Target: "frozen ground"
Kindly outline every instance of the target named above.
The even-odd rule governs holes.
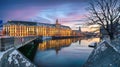
[[[0,54],[0,60],[1,58],[0,63],[0,67],[37,67],[33,64],[24,56],[18,51],[16,50],[14,50],[9,53],[8,51],[2,52]]]
[[[13,50],[13,48],[11,48],[5,51],[1,52],[0,53],[0,62],[2,58],[3,58],[4,54],[10,51],[11,50]]]
[[[96,47],[98,48],[95,48],[89,57],[87,61],[84,65],[83,67],[120,67],[120,55],[119,51],[120,51],[119,49],[120,45],[116,45],[116,44],[120,44],[120,43],[117,42],[119,41],[113,41],[110,43],[109,41],[105,41],[105,40],[101,42],[100,42],[98,46]]]

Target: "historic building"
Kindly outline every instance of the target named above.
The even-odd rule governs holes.
[[[56,24],[52,24],[42,23],[33,22],[23,21],[8,21],[3,27],[3,31],[4,35],[13,36],[75,36],[76,34],[76,32],[73,32],[69,26],[65,26],[58,23],[58,20],[56,20]]]

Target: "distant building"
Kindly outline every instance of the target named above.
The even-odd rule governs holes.
[[[58,20],[56,20],[56,24],[52,24],[42,23],[33,22],[23,21],[9,21],[5,24],[3,28],[4,34],[4,35],[13,36],[75,36],[75,32],[74,34],[73,32],[69,26],[65,26],[58,23]]]
[[[73,30],[77,36],[83,36],[81,31],[81,27],[80,26],[78,30]]]

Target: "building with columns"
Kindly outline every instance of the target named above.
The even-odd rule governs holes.
[[[70,27],[69,26],[65,26],[58,23],[58,20],[56,20],[56,24],[52,24],[42,23],[35,22],[23,21],[8,21],[3,27],[3,29],[4,35],[11,36],[76,36],[76,33],[72,31]]]

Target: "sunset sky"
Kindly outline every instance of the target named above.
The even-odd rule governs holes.
[[[84,23],[84,19],[86,18],[85,16],[87,13],[86,9],[88,6],[88,1],[90,0],[0,0],[0,19],[4,21],[13,20],[31,21],[32,21],[44,23],[55,23],[55,20],[58,19],[61,24],[69,26],[73,29],[75,29],[75,24],[82,23]]]

